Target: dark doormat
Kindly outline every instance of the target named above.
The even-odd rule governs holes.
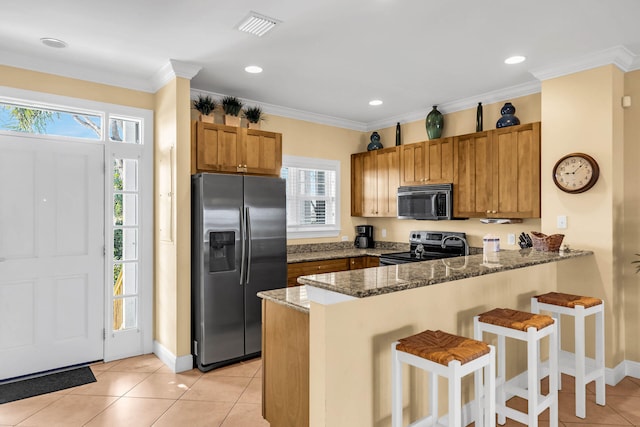
[[[34,378],[17,381],[4,384],[0,384],[0,404],[57,391],[97,381],[89,367],[82,367],[66,371],[53,373]]]

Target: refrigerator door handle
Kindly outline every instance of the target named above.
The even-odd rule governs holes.
[[[244,282],[244,277],[245,272],[244,268],[245,262],[245,253],[246,243],[245,234],[246,236],[245,220],[243,216],[243,211],[242,207],[239,208],[240,228],[241,228],[240,233],[241,248],[240,267],[240,285],[242,286]]]
[[[246,212],[245,216],[246,222],[247,237],[246,241],[248,246],[247,264],[246,277],[246,285],[249,284],[251,268],[252,256],[252,240],[250,212],[250,208],[246,206]]]

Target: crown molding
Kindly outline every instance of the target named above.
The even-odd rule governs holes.
[[[365,132],[368,128],[366,123],[343,119],[331,116],[319,114],[301,110],[285,107],[244,98],[238,98],[245,104],[255,104],[261,107],[265,113],[309,122]],[[201,95],[208,95],[220,100],[227,95],[209,91],[191,88],[191,94],[192,98]]]
[[[438,110],[444,114],[474,108],[481,102],[485,104],[489,104],[502,101],[508,101],[512,99],[541,92],[541,83],[538,81],[533,81],[494,91],[488,92],[447,103],[438,104]],[[389,118],[368,123],[366,131],[372,131],[394,126],[399,122],[403,123],[407,123],[425,119],[430,109],[420,110],[405,114],[394,116]]]
[[[624,46],[615,46],[604,50],[561,62],[551,67],[547,67],[530,70],[530,73],[539,80],[542,81],[575,73],[611,64],[615,65],[624,72],[632,70],[634,65],[638,67],[638,56]]]
[[[152,78],[153,92],[156,92],[168,83],[175,78],[185,78],[190,80],[202,69],[201,65],[170,59],[167,63],[156,72]]]
[[[0,50],[0,64],[15,68],[19,68],[54,75],[122,88],[150,93],[154,92],[151,84],[148,78],[141,78],[133,77],[89,67],[85,67],[76,65],[69,65],[61,62],[44,60],[40,58],[4,50]]]

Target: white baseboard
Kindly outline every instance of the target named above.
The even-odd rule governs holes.
[[[175,373],[187,371],[193,369],[193,359],[192,355],[187,355],[178,357],[157,341],[153,341],[153,353],[166,365]]]

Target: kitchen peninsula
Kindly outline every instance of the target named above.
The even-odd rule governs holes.
[[[308,418],[309,426],[390,426],[390,346],[396,340],[426,329],[441,330],[465,336],[473,336],[473,316],[497,306],[529,311],[529,300],[534,295],[551,291],[561,291],[570,278],[576,280],[598,273],[590,251],[544,252],[529,249],[518,251],[502,251],[485,258],[482,254],[454,258],[307,276],[297,279],[305,287],[263,292],[263,328],[269,328],[273,320],[269,316],[279,309],[279,314],[295,312],[299,323],[307,321],[308,335],[306,340],[293,338],[298,329],[288,330],[289,345],[297,340],[304,348],[288,347],[289,353],[306,352],[308,359],[307,382],[298,395],[305,401],[304,388],[308,387]],[[426,388],[426,378],[422,373],[412,372],[408,383],[411,390],[410,412],[413,419],[425,414],[427,402],[419,397]],[[265,408],[281,397],[270,395],[269,360],[270,333],[264,336]],[[291,377],[283,380],[297,381],[302,371],[298,367],[289,371]],[[508,377],[518,373],[524,368],[516,363],[508,368]],[[294,422],[271,425],[307,425],[305,418]],[[290,407],[301,408],[290,401]],[[464,400],[470,397],[465,391]],[[446,403],[444,395],[440,402]]]

